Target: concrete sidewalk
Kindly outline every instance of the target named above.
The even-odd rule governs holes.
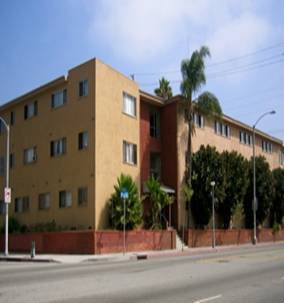
[[[280,245],[284,243],[282,240],[278,242],[272,242],[260,243],[255,246],[251,244],[238,245],[222,246],[217,246],[216,248],[208,247],[189,248],[185,247],[184,250],[168,250],[133,252],[121,253],[117,253],[97,255],[71,255],[49,254],[38,254],[32,259],[29,254],[20,254],[12,253],[7,256],[0,254],[0,261],[15,262],[34,262],[51,263],[76,264],[84,262],[118,262],[134,260],[141,260],[158,258],[190,256],[195,257],[202,257],[203,255],[214,254],[218,253],[218,252],[242,249],[246,249],[251,250],[262,247],[275,246]]]

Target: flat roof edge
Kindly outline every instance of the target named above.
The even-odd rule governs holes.
[[[66,80],[65,76],[61,76],[57,78],[38,87],[11,100],[7,102],[0,106],[0,111],[2,111],[6,109],[11,106],[15,105],[29,98],[31,98],[36,95],[52,87],[65,82]]]

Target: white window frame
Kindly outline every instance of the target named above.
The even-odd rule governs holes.
[[[83,97],[88,95],[89,91],[88,84],[88,79],[84,79],[86,80],[81,80],[79,83],[79,97]]]
[[[51,107],[55,109],[56,108],[63,106],[67,101],[67,91],[66,89],[62,89],[62,90],[57,91],[52,94],[51,99]]]
[[[136,117],[137,113],[137,107],[136,98],[125,92],[123,92],[123,113],[128,115],[132,117]]]
[[[67,142],[66,137],[51,141],[51,157],[55,157],[63,155],[66,153],[66,148]]]
[[[37,109],[38,105],[37,101],[35,101],[30,103],[29,103],[25,105],[24,110],[24,119],[26,120],[31,118],[37,115]]]
[[[59,192],[59,208],[68,208],[72,207],[72,193],[73,192],[64,190]]]
[[[41,193],[40,195],[39,193],[38,200],[38,209],[41,210],[45,210],[50,208],[50,193]]]
[[[24,164],[31,164],[36,162],[37,160],[37,152],[36,147],[32,147],[32,148],[25,149],[24,152]]]
[[[133,165],[137,165],[137,145],[126,141],[123,141],[123,162],[129,164]]]
[[[89,145],[89,138],[88,133],[87,131],[83,131],[78,134],[78,149],[81,150],[87,149]]]

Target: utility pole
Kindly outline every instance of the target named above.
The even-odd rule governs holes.
[[[10,127],[2,117],[0,117],[1,124],[2,123],[5,127],[7,132],[6,149],[6,179],[4,191],[5,212],[5,256],[8,256],[9,253],[8,248],[8,229],[9,223],[8,225],[9,216],[8,218],[9,203],[11,203],[11,188],[9,187],[10,159]]]

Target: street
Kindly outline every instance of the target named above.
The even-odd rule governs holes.
[[[114,302],[118,303],[137,302],[186,302],[199,303],[208,302],[219,303],[238,302],[259,303],[263,302],[284,303],[284,243],[264,247],[236,248],[228,251],[185,257],[158,258],[148,260],[105,263],[91,262],[72,265],[49,263],[16,263],[0,262],[0,302],[6,303],[29,302],[98,302],[103,303]]]

